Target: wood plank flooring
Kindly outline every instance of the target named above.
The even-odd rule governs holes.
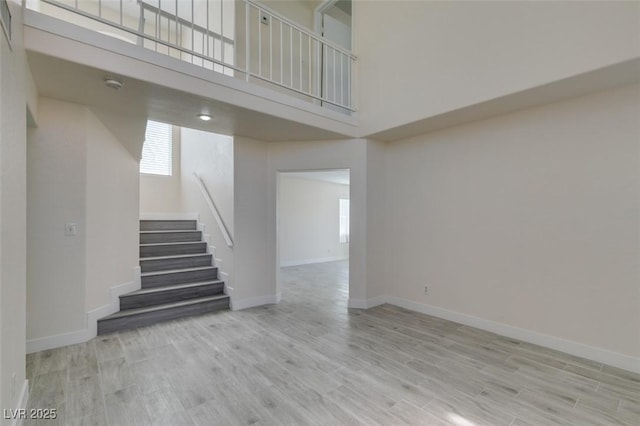
[[[27,366],[31,389],[29,408],[57,408],[60,416],[54,421],[26,421],[26,425],[309,425],[313,424],[334,425],[640,425],[640,376],[610,367],[451,322],[385,305],[365,311],[347,309],[348,268],[345,262],[283,268],[283,301],[276,305],[234,312],[220,312],[102,336],[87,343],[28,355]]]

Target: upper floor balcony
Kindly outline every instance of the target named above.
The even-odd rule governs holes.
[[[143,50],[153,52],[153,56],[163,55],[171,60],[189,64],[190,69],[199,68],[198,75],[208,75],[212,80],[226,82],[231,87],[244,89],[253,87],[266,93],[273,93],[278,102],[301,106],[319,116],[326,116],[353,128],[356,109],[353,93],[353,77],[356,58],[350,50],[350,25],[327,15],[326,23],[331,25],[332,38],[323,36],[322,23],[326,20],[320,19],[320,27],[314,31],[253,0],[27,0],[26,8],[38,14],[27,13],[38,19],[25,19],[25,24],[42,29],[36,21],[44,22],[51,18],[98,34],[103,38],[107,36],[118,41],[128,52],[140,52],[132,56],[144,57]],[[353,132],[337,129],[337,134],[348,135]],[[48,28],[49,33],[61,33],[55,29]],[[322,10],[317,10],[317,16],[324,17]],[[41,54],[50,54],[43,46]]]

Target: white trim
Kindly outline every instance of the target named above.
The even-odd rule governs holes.
[[[26,410],[28,404],[29,394],[29,387],[28,380],[24,380],[19,400],[16,409],[20,412],[19,410]],[[24,419],[16,417],[11,423],[12,426],[21,426]]]
[[[246,299],[236,300],[231,299],[231,310],[236,311],[264,305],[273,304],[278,304],[281,300],[281,292],[273,295],[268,295],[251,298]]]
[[[26,353],[28,354],[66,346],[85,342],[91,339],[88,328],[77,331],[39,338],[27,340],[26,345]]]
[[[280,267],[286,267],[302,265],[321,263],[331,262],[344,260],[348,260],[348,257],[340,256],[336,256],[332,257],[327,257],[306,259],[287,261],[281,261]]]
[[[348,308],[363,309],[368,309],[388,302],[386,296],[379,296],[374,298],[368,299],[357,299],[349,298],[348,303]]]
[[[140,266],[133,267],[133,281],[114,286],[109,289],[110,299],[110,303],[87,312],[86,315],[86,324],[84,329],[71,332],[27,340],[26,345],[26,351],[28,354],[45,350],[52,349],[85,342],[97,336],[97,320],[118,311],[119,309],[119,296],[126,293],[137,290],[141,288],[140,271]]]
[[[366,305],[370,307],[384,299],[384,302],[410,310],[463,324],[501,335],[552,349],[637,373],[640,373],[640,358],[627,355],[542,333],[454,311],[431,305],[423,304],[397,297],[387,296],[384,297],[366,300],[357,300],[359,305]]]
[[[140,213],[140,220],[199,220],[198,213],[188,212],[185,213]]]

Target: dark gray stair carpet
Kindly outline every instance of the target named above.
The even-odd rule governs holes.
[[[148,257],[167,256],[188,254],[205,253],[207,250],[206,243],[199,241],[194,242],[186,242],[178,243],[174,242],[170,243],[163,243],[141,244],[140,247],[140,257],[143,258]]]
[[[141,273],[160,271],[184,268],[189,268],[210,266],[212,263],[212,254],[202,253],[204,254],[195,254],[155,257],[144,258],[140,260]]]
[[[201,231],[173,231],[166,230],[162,231],[140,231],[140,244],[161,243],[178,242],[201,241],[202,237]]]
[[[140,220],[140,231],[168,230],[197,230],[197,221],[193,220]]]
[[[150,306],[203,297],[207,297],[222,294],[224,287],[224,282],[219,279],[210,281],[182,284],[144,289],[139,290],[120,296],[120,309],[133,309]]]
[[[217,279],[218,268],[213,266],[203,267],[162,271],[145,273],[141,274],[141,280],[142,288],[146,288],[170,285],[174,285],[182,283],[189,283]]]
[[[120,295],[120,312],[98,320],[98,334],[150,325],[157,322],[226,309],[229,309],[229,297],[224,294],[224,282],[218,279],[218,268],[212,265],[213,256],[207,252],[207,244],[202,241],[202,233],[197,230],[197,222],[185,220],[142,220],[140,224],[140,249],[141,289],[124,295]]]
[[[229,305],[229,297],[223,294],[219,295],[194,299],[166,304],[134,309],[122,310],[98,321],[98,335],[115,331],[129,329],[151,325],[158,322],[170,320],[183,317],[213,312],[219,310],[228,309]]]

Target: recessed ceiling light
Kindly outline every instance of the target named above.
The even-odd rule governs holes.
[[[210,121],[212,118],[212,116],[208,114],[197,114],[198,118],[204,121]]]
[[[124,83],[117,79],[109,77],[104,79],[104,84],[108,87],[115,90],[118,90],[123,87]]]

